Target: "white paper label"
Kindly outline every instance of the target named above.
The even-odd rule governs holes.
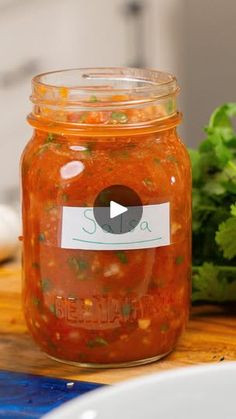
[[[112,234],[105,231],[99,226],[95,220],[92,207],[72,207],[64,206],[62,214],[61,248],[70,249],[97,250],[119,250],[152,248],[169,245],[170,243],[170,202],[160,204],[143,206],[143,214],[141,220],[134,230],[123,234]]]

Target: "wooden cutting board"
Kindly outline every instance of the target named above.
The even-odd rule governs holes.
[[[0,268],[0,369],[11,371],[31,373],[48,376],[102,383],[113,383],[146,374],[189,365],[210,362],[224,362],[228,360],[236,360],[236,312],[232,311],[233,307],[225,308],[214,306],[200,306],[193,309],[187,330],[180,340],[175,351],[164,359],[158,362],[144,366],[123,369],[97,370],[86,370],[53,361],[40,351],[29,336],[24,320],[21,307],[21,272],[18,264]]]

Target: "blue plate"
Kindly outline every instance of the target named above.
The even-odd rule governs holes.
[[[0,371],[0,418],[9,419],[14,419],[23,418],[32,419],[41,418],[41,416],[58,406],[80,395],[98,388],[102,386],[102,384],[54,378],[42,376],[4,371]]]

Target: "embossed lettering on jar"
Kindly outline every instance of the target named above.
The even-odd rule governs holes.
[[[89,367],[103,367],[128,366],[151,362],[160,358],[172,351],[187,322],[189,310],[191,253],[191,182],[190,163],[186,149],[176,131],[182,115],[176,109],[177,82],[172,75],[156,71],[123,68],[69,70],[39,75],[34,78],[32,95],[33,109],[27,120],[35,130],[23,153],[22,164],[24,274],[23,291],[24,311],[29,330],[37,344],[50,356],[61,361]],[[136,192],[143,203],[143,215],[139,224],[133,231],[123,234],[104,232],[93,217],[93,208],[96,198],[101,191],[113,185],[124,185]],[[127,241],[127,237],[132,237],[130,245],[120,244]]]

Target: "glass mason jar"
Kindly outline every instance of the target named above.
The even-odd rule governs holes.
[[[60,71],[39,75],[34,78],[32,95],[33,109],[27,120],[34,129],[33,136],[23,152],[22,164],[23,220],[23,269],[24,273],[23,290],[24,311],[28,327],[34,339],[47,354],[57,360],[86,367],[109,367],[137,365],[155,361],[172,351],[188,319],[190,297],[191,273],[191,183],[190,161],[186,149],[175,131],[182,117],[176,110],[176,95],[179,90],[174,76],[159,71],[123,68],[97,68]],[[110,231],[96,221],[94,209],[96,198],[100,196],[100,206],[107,209],[112,204],[106,189],[120,184],[137,194],[142,204],[142,219],[125,232]],[[128,214],[131,207],[124,208],[124,202],[117,201]],[[119,220],[126,215],[120,213],[113,216]]]

